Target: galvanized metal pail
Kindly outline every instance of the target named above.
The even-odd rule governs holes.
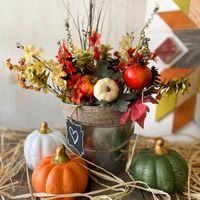
[[[133,125],[129,120],[125,125],[121,126],[119,125],[120,121],[120,113],[109,107],[83,106],[82,107],[65,104],[62,106],[65,117],[69,117],[81,125],[84,132],[84,146],[85,152],[84,157],[95,164],[115,174],[120,174],[124,172],[128,156],[128,149],[130,137],[132,136],[134,129]]]

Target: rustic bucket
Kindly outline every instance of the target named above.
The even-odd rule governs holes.
[[[128,156],[128,151],[129,141],[133,133],[134,127],[131,121],[127,122],[124,126],[120,126],[120,113],[111,107],[87,106],[80,106],[67,104],[63,104],[62,108],[65,118],[68,117],[72,119],[82,126],[84,133],[84,146],[85,152],[84,157],[90,161],[111,172],[115,174],[120,174],[124,172],[126,163]]]

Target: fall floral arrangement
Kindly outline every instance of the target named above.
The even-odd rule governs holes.
[[[169,94],[174,91],[176,92],[180,91],[185,92],[189,85],[188,80],[173,80],[166,82],[160,82],[158,70],[153,66],[149,67],[149,61],[156,61],[156,54],[149,49],[149,43],[150,39],[145,36],[145,30],[149,24],[147,23],[141,32],[140,39],[137,45],[133,47],[134,33],[128,33],[123,36],[120,42],[120,46],[119,51],[114,51],[110,45],[100,43],[101,35],[98,33],[99,19],[94,27],[92,15],[89,15],[89,22],[86,30],[81,31],[78,29],[80,40],[80,47],[74,43],[72,38],[69,20],[66,21],[65,25],[67,33],[67,40],[58,43],[58,52],[54,59],[46,60],[41,57],[41,51],[30,45],[25,47],[17,43],[17,47],[24,50],[25,55],[20,60],[17,65],[13,65],[10,58],[6,62],[10,70],[14,70],[18,72],[17,78],[21,87],[24,88],[39,91],[43,90],[45,93],[52,92],[65,103],[92,106],[111,106],[121,112],[121,124],[125,123],[130,115],[133,122],[137,122],[142,128],[144,125],[144,120],[149,109],[145,103],[149,102],[156,103],[159,98],[165,93]],[[90,11],[93,8],[91,3]]]

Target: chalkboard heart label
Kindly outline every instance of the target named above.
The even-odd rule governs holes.
[[[82,129],[81,125],[78,124],[71,119],[70,118],[66,118],[66,122],[67,132],[66,136],[69,144],[75,151],[77,153],[81,156],[84,155],[84,142],[83,137],[84,139],[84,133]]]
[[[79,139],[79,135],[77,131],[75,129],[75,131],[71,128],[73,127],[69,127],[69,132],[70,136],[72,139],[74,144],[78,144],[77,143]]]

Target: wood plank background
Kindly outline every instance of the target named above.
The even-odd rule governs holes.
[[[186,46],[189,50],[183,57],[174,64],[175,67],[184,67],[188,68],[192,67],[196,67],[200,65],[200,29],[189,29],[191,30],[187,30],[175,31],[175,33]]]

